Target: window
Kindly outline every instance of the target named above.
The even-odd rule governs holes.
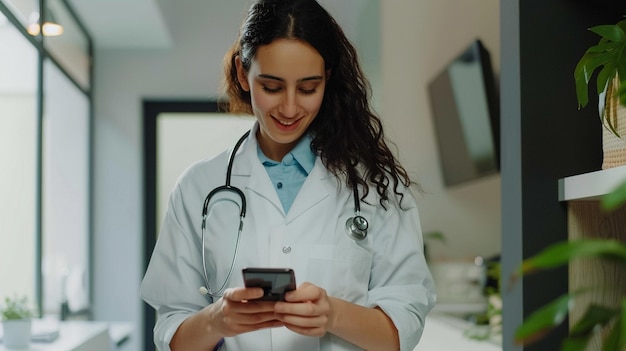
[[[0,200],[0,247],[2,251],[0,257],[0,297],[16,294],[25,295],[32,301],[36,300],[37,291],[36,280],[37,223],[35,219],[37,215],[38,140],[37,61],[37,51],[21,33],[11,25],[7,17],[0,13],[0,43],[10,50],[4,50],[0,58],[0,125]]]
[[[60,313],[61,302],[67,301],[70,312],[79,312],[88,308],[89,300],[88,272],[89,266],[88,252],[89,210],[89,100],[49,59],[44,62],[43,139],[43,188],[42,192],[43,208],[42,236],[43,304],[45,313]]]
[[[62,36],[48,37],[41,33],[29,34],[28,26],[37,15],[39,1],[25,0],[0,0],[0,42],[3,46],[0,62],[0,187],[0,245],[2,251],[0,258],[0,298],[14,294],[25,295],[35,304],[41,314],[60,314],[62,302],[66,301],[70,312],[89,312],[90,292],[89,260],[91,229],[91,171],[90,167],[91,141],[91,40],[65,0],[43,0],[43,8],[54,12],[54,21],[64,27]]]

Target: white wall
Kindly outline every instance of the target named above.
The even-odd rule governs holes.
[[[146,97],[183,98],[203,98],[216,96],[221,78],[221,63],[223,55],[235,38],[242,18],[247,8],[247,1],[241,1],[241,11],[234,11],[219,7],[223,2],[194,1],[188,0],[167,8],[167,20],[172,32],[173,48],[169,50],[137,51],[97,51],[95,79],[95,216],[94,220],[95,318],[103,320],[125,320],[137,322],[137,329],[126,349],[143,350],[141,317],[143,305],[139,299],[138,289],[143,272],[143,226],[142,121],[141,100]],[[499,39],[498,0],[385,0],[380,2],[382,51],[380,73],[382,106],[379,108],[389,135],[399,147],[401,156],[410,173],[414,175],[428,193],[419,197],[424,230],[442,230],[448,237],[448,246],[432,245],[431,251],[438,256],[462,257],[480,254],[488,255],[499,251],[500,209],[500,180],[498,176],[450,191],[443,188],[437,157],[425,87],[427,82],[455,55],[478,35],[491,51],[494,63],[498,64]],[[207,17],[214,13],[220,13],[209,21]]]
[[[437,154],[436,143],[426,85],[439,72],[474,39],[480,38],[490,52],[497,73],[499,69],[499,0],[423,0],[419,1],[385,0],[381,8],[382,44],[382,97],[383,115],[389,137],[397,142],[402,160],[424,189],[424,194],[418,197],[424,231],[441,231],[447,237],[447,245],[431,241],[429,249],[434,258],[467,258],[477,255],[488,256],[500,252],[500,179],[499,175],[450,189],[444,187]]]

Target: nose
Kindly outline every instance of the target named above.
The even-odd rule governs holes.
[[[286,92],[283,97],[282,101],[279,107],[279,113],[284,117],[289,118],[296,117],[298,109],[297,102],[297,98],[295,92]]]

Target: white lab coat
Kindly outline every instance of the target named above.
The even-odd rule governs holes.
[[[231,184],[245,192],[247,207],[234,270],[227,287],[244,286],[240,270],[244,267],[289,267],[295,270],[297,285],[307,281],[327,290],[328,295],[366,306],[379,306],[393,321],[400,334],[401,350],[413,350],[421,336],[426,316],[435,303],[434,284],[423,255],[423,242],[416,204],[408,189],[404,189],[403,210],[398,209],[395,198],[383,209],[378,202],[375,189],[371,189],[366,203],[361,202],[361,213],[369,222],[368,236],[362,241],[355,241],[346,234],[345,223],[354,213],[353,190],[342,185],[340,191],[337,179],[324,168],[319,158],[295,199],[289,213],[285,214],[282,205],[266,171],[257,156],[257,142],[254,135],[259,125],[255,125],[249,138],[242,145],[234,161]],[[225,183],[229,151],[194,164],[181,176],[172,192],[159,237],[141,287],[141,297],[158,311],[154,342],[161,351],[170,350],[168,345],[175,331],[185,318],[205,307],[210,301],[197,290],[204,285],[201,254],[201,214],[205,198],[212,189]],[[225,281],[234,254],[241,202],[232,192],[220,192],[209,204],[204,246],[210,287],[217,291]],[[330,333],[321,338],[305,337],[281,327],[243,334],[226,340],[222,350],[275,350],[324,351],[355,350],[359,348]]]

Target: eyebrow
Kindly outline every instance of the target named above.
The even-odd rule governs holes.
[[[318,75],[314,76],[313,76],[302,78],[297,80],[298,83],[307,81],[318,80],[322,80],[323,78],[322,76]],[[276,80],[282,82],[286,81],[282,78],[267,74],[259,74],[258,77],[267,79]]]

